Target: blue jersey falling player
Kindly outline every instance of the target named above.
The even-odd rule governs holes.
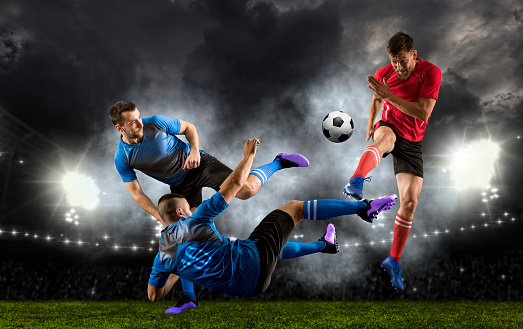
[[[273,271],[279,258],[293,258],[317,252],[334,253],[338,251],[334,226],[330,224],[326,232],[318,242],[306,244],[287,241],[295,225],[302,219],[322,220],[343,215],[357,214],[366,221],[371,222],[382,211],[390,208],[396,200],[396,195],[370,201],[323,200],[301,201],[292,201],[268,214],[254,230],[248,239],[232,241],[219,234],[214,224],[215,218],[225,210],[246,181],[259,143],[257,139],[246,141],[243,148],[244,158],[224,182],[216,194],[204,202],[193,213],[188,202],[183,196],[173,193],[162,196],[158,203],[159,214],[166,225],[161,234],[159,251],[155,258],[148,286],[148,296],[153,302],[163,298],[171,289],[174,283],[181,277],[187,285],[193,283],[231,295],[240,296],[255,296],[263,292],[269,285]],[[197,307],[194,302],[188,301],[184,304],[177,304],[165,312],[177,314],[188,308]]]

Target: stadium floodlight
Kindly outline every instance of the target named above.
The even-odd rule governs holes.
[[[80,206],[86,209],[90,210],[94,209],[99,202],[99,197],[100,191],[93,179],[92,179],[85,175],[79,174],[75,172],[70,172],[65,175],[62,180],[62,184],[65,190],[68,203],[73,207]]]
[[[488,187],[495,172],[495,164],[500,152],[500,146],[489,139],[481,139],[470,143],[462,147],[457,149],[449,166],[450,174],[451,178],[456,182],[456,189],[477,188],[483,188]]]

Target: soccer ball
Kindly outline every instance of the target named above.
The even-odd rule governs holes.
[[[333,142],[338,143],[343,142],[349,139],[353,132],[354,126],[352,118],[346,113],[342,111],[333,111],[326,116],[323,120],[322,127],[323,133],[327,139]]]

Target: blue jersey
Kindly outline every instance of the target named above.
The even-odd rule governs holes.
[[[260,271],[260,264],[259,255],[254,241],[248,239],[232,241],[219,234],[214,224],[214,219],[229,206],[221,194],[218,192],[209,199],[204,201],[190,217],[182,218],[178,221],[169,225],[162,230],[159,245],[159,251],[155,258],[149,282],[153,286],[159,288],[164,287],[170,274],[172,273],[195,284],[236,296],[250,296],[256,286]]]
[[[139,170],[147,175],[171,186],[179,185],[183,180],[189,171],[189,169],[183,169],[184,164],[190,151],[190,145],[180,140],[176,135],[180,133],[181,126],[180,120],[158,115],[142,119],[143,125],[143,138],[141,143],[133,144],[128,144],[120,140],[114,159],[116,167],[124,183],[133,181],[137,179],[134,169]]]

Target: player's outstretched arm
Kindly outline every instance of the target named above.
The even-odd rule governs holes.
[[[180,277],[174,274],[170,274],[170,275],[165,286],[161,288],[157,288],[153,286],[150,284],[148,284],[148,298],[152,301],[154,302],[159,300],[169,293],[173,286],[178,280],[179,278]]]
[[[156,207],[147,195],[143,191],[137,179],[130,182],[124,183],[127,188],[131,194],[132,198],[136,201],[137,204],[150,214],[161,223],[163,223]]]
[[[222,184],[219,191],[224,198],[227,203],[230,203],[237,193],[241,188],[245,182],[251,170],[252,163],[255,156],[257,147],[259,144],[259,139],[250,139],[245,142],[243,146],[244,158]]]
[[[190,153],[184,164],[183,169],[193,169],[199,167],[200,163],[199,143],[199,139],[196,127],[192,124],[186,121],[180,120],[180,134],[186,135],[186,138],[190,145]]]

